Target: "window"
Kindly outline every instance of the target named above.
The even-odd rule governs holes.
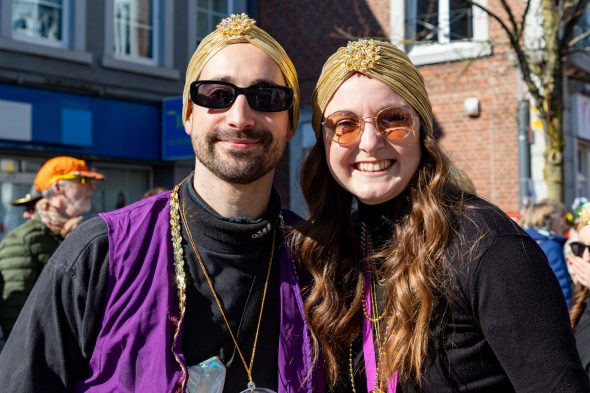
[[[224,18],[228,16],[229,9],[227,0],[197,0],[197,40],[199,42],[214,29],[219,22]]]
[[[67,34],[65,21],[68,21],[68,2],[60,0],[13,0],[12,5],[12,19],[11,23],[13,36],[19,39],[32,40],[52,46],[67,46],[66,38]]]
[[[156,15],[157,2],[153,0],[114,0],[114,52],[116,56],[130,57],[139,60],[145,60],[152,61],[157,60],[155,57],[157,43],[158,27]]]
[[[243,12],[247,12],[247,0],[192,0],[188,2],[188,15],[194,16],[189,19],[189,25],[187,31],[188,35],[188,39],[191,44],[188,48],[188,56],[191,57],[194,51],[203,38],[213,31],[218,23],[224,18],[232,14],[238,14]]]
[[[491,54],[491,47],[488,41],[488,16],[479,8],[471,5],[465,0],[413,0],[397,1],[393,0],[390,2],[392,9],[391,25],[392,29],[392,41],[405,48],[408,54],[414,63],[419,65],[484,56]],[[485,7],[488,0],[479,0],[480,4]]]
[[[173,68],[174,60],[173,54],[174,46],[174,1],[164,0],[104,0],[105,8],[105,23],[104,52],[101,66],[133,73],[149,75],[170,79],[178,79],[180,74],[178,70]]]
[[[466,0],[451,0],[443,2],[438,0],[418,0],[412,4],[416,7],[414,12],[410,12],[407,20],[406,39],[410,42],[417,44],[424,43],[446,43],[454,41],[469,40],[473,38],[472,26],[473,22],[472,9]]]
[[[574,30],[573,38],[582,38],[577,41],[575,45],[576,49],[583,51],[585,51],[585,48],[590,48],[590,36],[586,36],[586,34],[589,34],[590,28],[590,5],[584,10],[584,15],[580,18],[578,23]],[[586,56],[589,52],[585,52]]]

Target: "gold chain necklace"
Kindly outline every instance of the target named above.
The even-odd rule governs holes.
[[[377,300],[377,293],[373,278],[372,269],[369,269],[370,281],[370,290],[369,294],[371,302],[371,315],[367,311],[364,296],[362,302],[364,316],[375,326],[377,353],[378,355],[375,360],[376,362],[376,378],[371,393],[383,393],[382,386],[382,382],[380,376],[381,369],[379,367],[382,363],[384,353],[382,349],[382,345],[380,320],[384,317],[385,313],[379,315]],[[368,257],[372,249],[370,241],[370,237],[367,231],[366,224],[362,222],[361,229],[361,247],[365,253],[365,258]],[[352,342],[349,347],[349,368],[352,392],[357,393],[354,382],[353,359]],[[370,317],[377,314],[376,318]],[[369,241],[368,248],[367,247],[367,240]]]
[[[232,339],[245,369],[249,380],[247,387],[248,392],[257,389],[253,381],[252,372],[254,361],[256,348],[263,312],[273,259],[276,237],[276,227],[273,231],[273,236],[271,249],[261,303],[260,311],[257,324],[251,357],[249,366],[247,363],[223,309],[219,298],[212,283],[200,254],[193,239],[192,234],[188,226],[185,214],[183,202],[182,207],[179,211],[183,225],[188,235],[189,241],[196,255],[197,259],[212,293]],[[179,186],[175,187],[177,201],[178,199],[178,190]]]

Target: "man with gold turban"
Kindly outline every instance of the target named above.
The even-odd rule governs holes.
[[[279,195],[272,185],[273,173],[297,125],[300,99],[295,67],[281,46],[243,13],[226,18],[199,45],[188,66],[183,97],[183,121],[196,155],[194,172],[169,192],[164,192],[86,222],[62,244],[48,264],[31,295],[0,358],[0,378],[3,392],[115,392],[303,392],[322,391],[321,380],[310,368],[312,361],[296,268],[284,243],[283,228],[295,219],[291,212],[281,210]]]

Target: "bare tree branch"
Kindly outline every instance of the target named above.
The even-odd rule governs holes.
[[[512,27],[512,31],[515,37],[516,38],[520,36],[518,26],[511,8],[507,3],[506,0],[501,0],[502,7],[503,7],[509,19],[511,27]]]
[[[590,30],[580,34],[572,39],[567,43],[567,47],[572,47],[580,41],[581,41],[590,36]]]
[[[493,19],[498,22],[506,34],[515,53],[522,72],[522,76],[529,91],[533,97],[537,97],[542,96],[542,93],[537,86],[531,76],[531,68],[536,68],[536,72],[541,70],[537,67],[534,67],[529,60],[520,41],[520,36],[512,30],[510,28],[499,15],[489,10],[489,8],[483,6],[476,1],[469,1],[468,3],[480,9]]]
[[[567,54],[582,53],[590,53],[590,47],[583,47],[581,48],[572,48],[566,51]]]
[[[508,35],[512,42],[512,32],[501,17],[497,14],[492,12],[486,7],[483,6],[476,1],[467,1],[467,4],[471,5],[477,8],[478,8],[484,12],[489,16],[498,22],[502,28]]]

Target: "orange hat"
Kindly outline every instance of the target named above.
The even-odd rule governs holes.
[[[104,176],[98,172],[89,171],[85,161],[66,156],[59,156],[51,159],[46,162],[37,173],[34,182],[35,187],[40,191],[43,192],[56,182],[60,180],[69,180],[81,177],[86,177],[95,180],[103,180]]]

